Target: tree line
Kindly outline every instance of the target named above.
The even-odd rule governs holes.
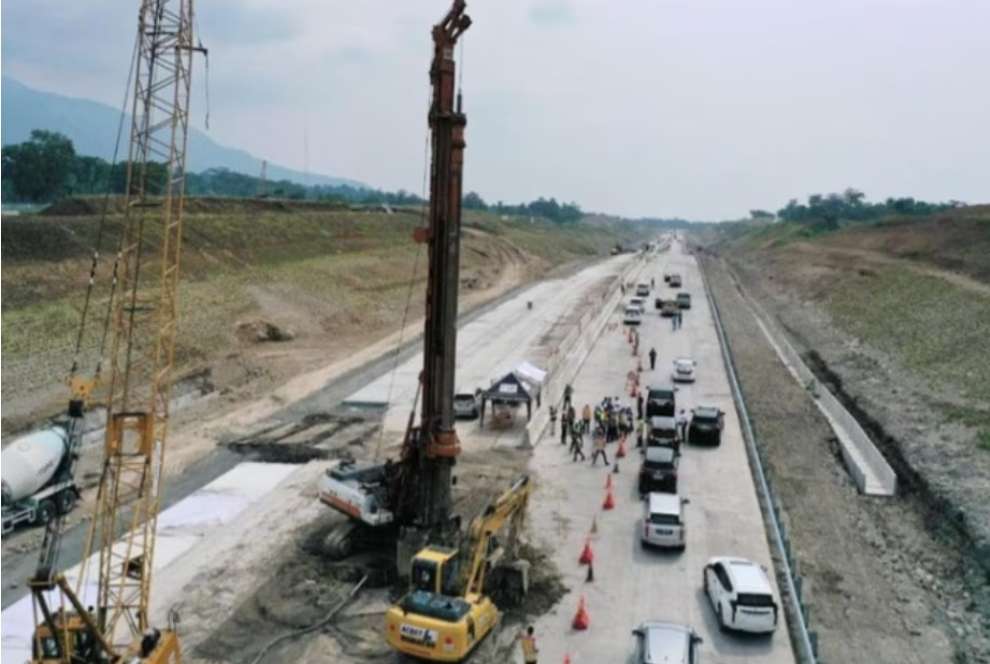
[[[918,200],[910,197],[897,198],[889,197],[881,202],[868,202],[863,192],[853,188],[847,188],[843,193],[813,194],[807,197],[807,203],[802,204],[795,197],[775,213],[759,209],[750,211],[751,218],[755,220],[771,220],[775,217],[780,220],[820,226],[826,229],[837,229],[840,221],[862,222],[879,219],[895,215],[902,216],[923,216],[963,205],[960,201],[950,201],[946,203],[935,203]]]
[[[46,203],[67,196],[80,195],[123,194],[126,190],[128,162],[112,164],[99,157],[78,155],[71,140],[60,133],[34,129],[28,140],[19,144],[4,146],[1,150],[3,197],[21,202]],[[287,180],[268,181],[224,168],[213,168],[197,173],[186,173],[185,190],[189,196],[267,197],[303,200],[337,201],[348,203],[405,205],[423,203],[422,197],[401,190],[390,192],[344,185],[324,185],[306,186]],[[155,196],[164,192],[167,173],[164,163],[149,162],[144,166],[146,193]],[[134,173],[132,183],[141,179]]]
[[[2,176],[3,198],[19,202],[46,203],[68,196],[80,195],[123,194],[126,188],[128,166],[127,162],[112,164],[98,157],[77,155],[71,140],[60,133],[34,129],[26,142],[2,147]],[[420,196],[403,190],[391,192],[345,185],[319,185],[307,186],[287,180],[268,181],[224,168],[213,168],[197,173],[186,173],[185,192],[188,196],[261,197],[338,202],[365,205],[419,205],[425,202]],[[498,214],[542,217],[558,223],[578,222],[584,215],[576,203],[560,203],[554,198],[540,198],[535,201],[514,205],[498,204],[488,205],[477,192],[469,192],[462,201],[466,209],[489,210]],[[165,164],[150,161],[145,166],[146,193],[153,196],[163,193],[167,176]],[[132,182],[140,180],[135,175]]]
[[[486,210],[502,215],[542,217],[557,223],[574,223],[581,220],[583,213],[579,205],[573,202],[567,203],[560,203],[553,197],[547,199],[542,197],[528,203],[506,204],[501,201],[490,205],[476,192],[467,192],[463,199],[463,205],[464,209]]]

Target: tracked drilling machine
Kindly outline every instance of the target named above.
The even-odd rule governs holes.
[[[355,545],[371,539],[397,541],[399,575],[407,575],[409,559],[427,542],[446,542],[458,537],[459,523],[452,513],[451,488],[453,466],[461,448],[454,426],[453,400],[455,373],[463,160],[466,119],[462,109],[460,94],[456,92],[454,50],[458,39],[471,24],[464,0],[455,0],[450,10],[432,30],[434,49],[430,74],[432,97],[429,113],[432,148],[430,178],[429,226],[417,230],[414,240],[428,245],[428,266],[424,344],[424,366],[420,378],[421,409],[418,426],[411,414],[398,462],[367,465],[348,464],[329,470],[320,483],[320,499],[351,517],[327,536],[328,553],[338,557],[348,555]]]
[[[123,225],[113,270],[107,325],[112,329],[108,380],[86,380],[73,382],[73,410],[75,415],[96,383],[105,385],[107,418],[103,465],[92,524],[83,555],[82,571],[74,588],[57,567],[58,541],[44,548],[38,571],[31,584],[35,618],[33,662],[69,664],[124,661],[154,664],[180,662],[180,647],[173,621],[161,630],[151,625],[150,598],[178,319],[179,258],[181,254],[187,132],[192,54],[206,50],[193,44],[193,0],[141,0],[133,74],[133,100]],[[92,583],[88,578],[91,558],[98,566]]]

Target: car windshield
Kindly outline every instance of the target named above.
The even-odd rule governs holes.
[[[767,594],[745,593],[739,593],[737,600],[738,604],[742,606],[761,607],[773,607],[775,603],[772,596]]]
[[[652,513],[649,520],[651,524],[664,525],[680,525],[680,518],[676,515],[670,514]]]
[[[673,462],[675,455],[673,448],[662,446],[651,446],[646,449],[646,462],[649,464],[666,464],[668,465]]]
[[[704,422],[717,422],[719,415],[719,411],[714,409],[703,409],[699,408],[694,411],[693,416],[693,421]]]

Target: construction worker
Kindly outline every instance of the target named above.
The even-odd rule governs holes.
[[[569,414],[565,409],[561,416],[560,441],[561,446],[567,443],[567,434],[569,430],[569,426],[570,422],[568,418]]]
[[[550,434],[555,436],[555,427],[557,419],[557,411],[554,406],[550,406],[549,410],[549,414],[551,427]]]
[[[571,435],[571,445],[569,450],[572,455],[572,459],[575,463],[580,455],[582,461],[587,460],[583,452],[583,434],[585,430],[582,424],[575,423]]]
[[[536,641],[534,635],[534,628],[531,624],[521,636],[520,634],[520,640],[523,656],[524,664],[538,664],[538,649],[536,645]]]
[[[592,415],[592,411],[590,405],[586,403],[582,410],[582,418],[584,425],[584,430],[590,430],[590,427]]]
[[[650,367],[651,371],[655,369],[655,365],[657,356],[657,352],[655,348],[651,347],[649,354]]]
[[[573,426],[577,420],[575,408],[571,405],[569,405],[567,410],[567,414],[569,425]]]
[[[595,467],[598,456],[601,455],[607,469],[609,465],[605,449],[606,441],[605,432],[600,428],[595,431],[593,442],[594,446],[591,461],[591,466]]]
[[[644,401],[643,396],[641,391],[637,391],[637,401],[636,399],[637,407],[637,420],[642,420],[644,415],[643,409],[644,405]]]
[[[564,399],[563,404],[565,408],[571,405],[573,390],[572,386],[569,384],[567,384],[564,389]]]

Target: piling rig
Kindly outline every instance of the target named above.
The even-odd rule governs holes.
[[[410,558],[427,542],[446,543],[458,538],[460,523],[452,513],[451,487],[453,466],[460,451],[453,407],[455,373],[464,138],[466,122],[460,92],[455,90],[455,45],[471,24],[464,0],[455,0],[447,14],[432,30],[434,48],[430,74],[432,98],[428,116],[431,138],[429,225],[416,230],[413,240],[428,245],[428,276],[425,307],[424,364],[416,399],[421,397],[420,420],[416,424],[414,403],[398,461],[366,465],[346,464],[327,471],[320,484],[320,499],[351,518],[332,531],[326,541],[329,554],[341,558],[369,539],[397,539],[399,573],[405,576]]]

